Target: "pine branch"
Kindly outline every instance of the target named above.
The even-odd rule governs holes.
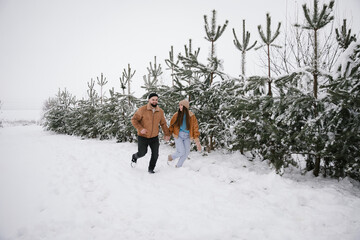
[[[233,40],[234,44],[238,50],[243,51],[243,47],[239,41],[236,35],[235,30],[233,27],[232,31],[233,29],[233,34],[235,39]]]
[[[335,31],[336,35],[336,39],[341,48],[346,49],[347,49],[351,42],[356,41],[356,34],[352,35],[351,34],[351,29],[348,29],[347,31],[346,19],[343,19],[343,24],[341,28],[341,33],[339,33],[339,31],[336,27]]]
[[[270,43],[274,42],[275,39],[279,36],[280,32],[281,22],[279,22],[278,25],[278,27],[276,31],[274,36],[271,38]]]

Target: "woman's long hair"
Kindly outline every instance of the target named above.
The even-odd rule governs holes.
[[[174,121],[174,125],[179,127],[180,128],[181,124],[182,126],[184,114],[186,114],[186,129],[189,130],[190,128],[190,120],[189,111],[184,105],[183,107],[183,111],[178,110],[177,118],[175,122]]]

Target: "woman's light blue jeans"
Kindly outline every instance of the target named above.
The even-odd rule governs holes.
[[[190,140],[189,133],[188,133],[181,131],[179,133],[179,137],[175,139],[176,152],[171,155],[173,160],[174,159],[179,158],[179,160],[177,164],[176,163],[176,167],[181,167],[188,156],[190,152]]]

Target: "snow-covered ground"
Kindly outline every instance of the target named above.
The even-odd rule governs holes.
[[[360,189],[347,179],[339,181],[333,179],[313,178],[311,174],[302,176],[296,172],[281,177],[268,168],[267,163],[255,161],[251,162],[238,153],[228,154],[220,152],[214,152],[205,157],[193,151],[183,168],[178,169],[167,165],[166,158],[174,149],[163,142],[160,146],[160,155],[155,174],[147,174],[149,154],[140,159],[136,168],[130,168],[130,157],[137,149],[136,143],[117,143],[113,141],[83,140],[78,137],[59,135],[44,131],[39,125],[16,126],[10,125],[0,129],[0,240],[26,240],[44,239],[49,240],[97,239],[102,240],[127,239],[146,240],[213,240],[246,239],[250,240],[267,239],[285,240],[300,239],[353,240],[360,239]]]
[[[42,110],[13,110],[15,109],[9,110],[4,110],[0,109],[0,122],[1,122],[3,126],[26,125],[28,125],[38,123],[41,121],[41,116]]]

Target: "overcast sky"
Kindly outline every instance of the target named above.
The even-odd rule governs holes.
[[[66,88],[79,99],[86,97],[87,83],[91,78],[95,79],[103,72],[108,81],[107,89],[114,88],[120,92],[119,78],[129,62],[136,71],[133,81],[133,89],[138,97],[142,92],[140,87],[143,83],[142,76],[146,74],[149,63],[156,56],[165,73],[162,80],[164,84],[170,84],[171,81],[164,62],[172,44],[176,54],[184,51],[184,46],[191,37],[194,48],[201,47],[200,58],[204,60],[208,57],[210,43],[205,40],[203,15],[208,15],[211,19],[211,10],[217,9],[217,23],[222,25],[229,19],[229,25],[223,36],[217,42],[217,56],[224,60],[224,72],[237,77],[240,72],[240,53],[233,45],[232,27],[236,30],[239,37],[242,30],[242,19],[246,19],[247,30],[251,32],[251,42],[259,40],[257,25],[265,25],[267,11],[271,15],[273,29],[278,22],[282,22],[282,33],[286,25],[286,19],[292,19],[298,7],[302,18],[301,4],[314,2],[307,0],[205,0],[46,0],[0,0],[0,99],[3,109],[40,109],[47,98],[55,96],[59,88]],[[359,34],[360,26],[360,0],[337,0],[335,7],[336,23],[341,24],[343,18],[347,18],[355,33]],[[258,53],[252,51],[248,53],[247,74],[265,75],[259,68]]]

